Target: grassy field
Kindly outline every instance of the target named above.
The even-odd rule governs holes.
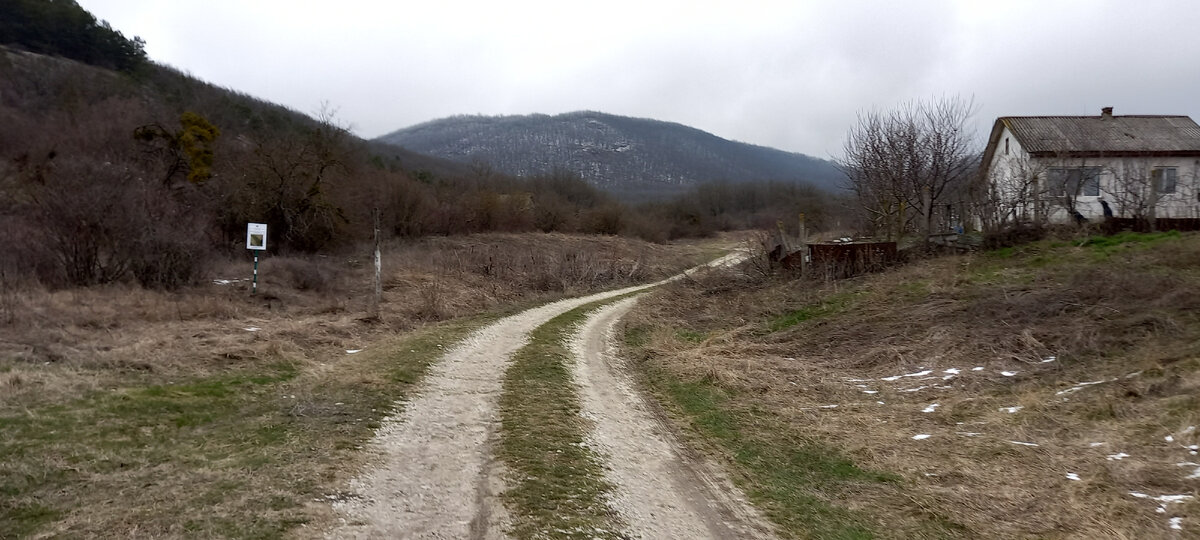
[[[5,479],[1,487],[0,528],[4,536],[44,535],[101,536],[279,537],[291,528],[310,522],[322,508],[312,504],[338,495],[329,487],[341,479],[347,465],[363,461],[357,450],[371,437],[379,421],[423,374],[430,361],[487,319],[476,318],[430,327],[399,338],[378,342],[349,361],[310,371],[285,361],[231,369],[209,376],[90,392],[75,398],[9,412],[0,421],[0,477]]]
[[[798,538],[1168,538],[1200,534],[1200,502],[1196,501],[1200,460],[1200,262],[1200,235],[1160,233],[1049,241],[985,253],[922,261],[884,273],[838,282],[746,277],[679,282],[644,300],[626,322],[626,348],[641,370],[643,382],[663,403],[692,443],[732,465],[745,490],[787,536]]]
[[[384,302],[380,320],[365,317],[366,295],[370,282],[363,257],[272,257],[263,262],[259,296],[250,297],[247,282],[230,279],[249,267],[236,263],[212,271],[213,283],[174,293],[123,287],[46,291],[33,284],[5,284],[0,294],[0,538],[35,536],[104,537],[277,537],[323,527],[332,516],[328,502],[343,495],[337,489],[370,458],[361,449],[382,417],[398,408],[430,363],[469,332],[497,316],[560,297],[665,277],[706,258],[710,249],[700,246],[662,246],[616,238],[555,235],[485,235],[392,246],[385,261]]]

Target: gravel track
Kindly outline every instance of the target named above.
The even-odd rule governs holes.
[[[417,396],[399,406],[400,413],[385,418],[368,448],[379,456],[375,466],[351,481],[349,493],[332,505],[342,519],[325,535],[329,538],[392,538],[481,539],[504,538],[504,514],[498,496],[502,489],[501,474],[491,452],[499,423],[497,404],[504,374],[514,353],[528,342],[529,332],[553,318],[580,305],[650,288],[670,280],[559,301],[504,318],[472,334],[431,367]],[[743,255],[735,253],[712,262],[705,266],[722,266],[736,263]]]
[[[607,458],[606,478],[616,486],[610,503],[632,529],[628,533],[635,538],[660,539],[698,539],[771,538],[770,528],[756,510],[747,503],[741,493],[715,466],[687,457],[661,417],[637,390],[624,361],[616,352],[615,327],[620,318],[633,307],[637,299],[633,297],[606,306],[589,315],[570,341],[576,361],[573,367],[575,382],[579,384],[584,416],[595,422],[587,443]]]
[[[472,334],[431,367],[419,394],[401,407],[401,413],[384,419],[369,448],[380,456],[376,467],[351,481],[350,496],[333,504],[343,519],[327,536],[333,538],[503,538],[496,526],[502,521],[502,508],[494,492],[497,474],[490,451],[498,424],[497,405],[504,373],[514,352],[527,343],[529,332],[558,315],[584,304],[644,289],[650,284],[559,301],[504,318]]]

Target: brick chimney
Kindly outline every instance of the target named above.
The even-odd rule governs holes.
[[[1113,107],[1103,107],[1101,117],[1103,119],[1111,119],[1113,116],[1112,111],[1113,113]]]

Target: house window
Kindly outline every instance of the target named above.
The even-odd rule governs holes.
[[[1005,154],[1008,155],[1009,153],[1009,139],[1007,136],[1005,139]]]
[[[1074,168],[1050,168],[1049,173],[1049,193],[1053,196],[1099,196],[1099,180],[1102,169],[1098,167],[1076,167]]]
[[[1164,194],[1176,193],[1177,175],[1177,168],[1173,167],[1157,167],[1151,170],[1151,178],[1154,184],[1157,193]]]

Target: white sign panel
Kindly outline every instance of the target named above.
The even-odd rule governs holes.
[[[247,228],[247,249],[252,250],[266,250],[266,245],[267,225],[260,223],[248,223]]]

